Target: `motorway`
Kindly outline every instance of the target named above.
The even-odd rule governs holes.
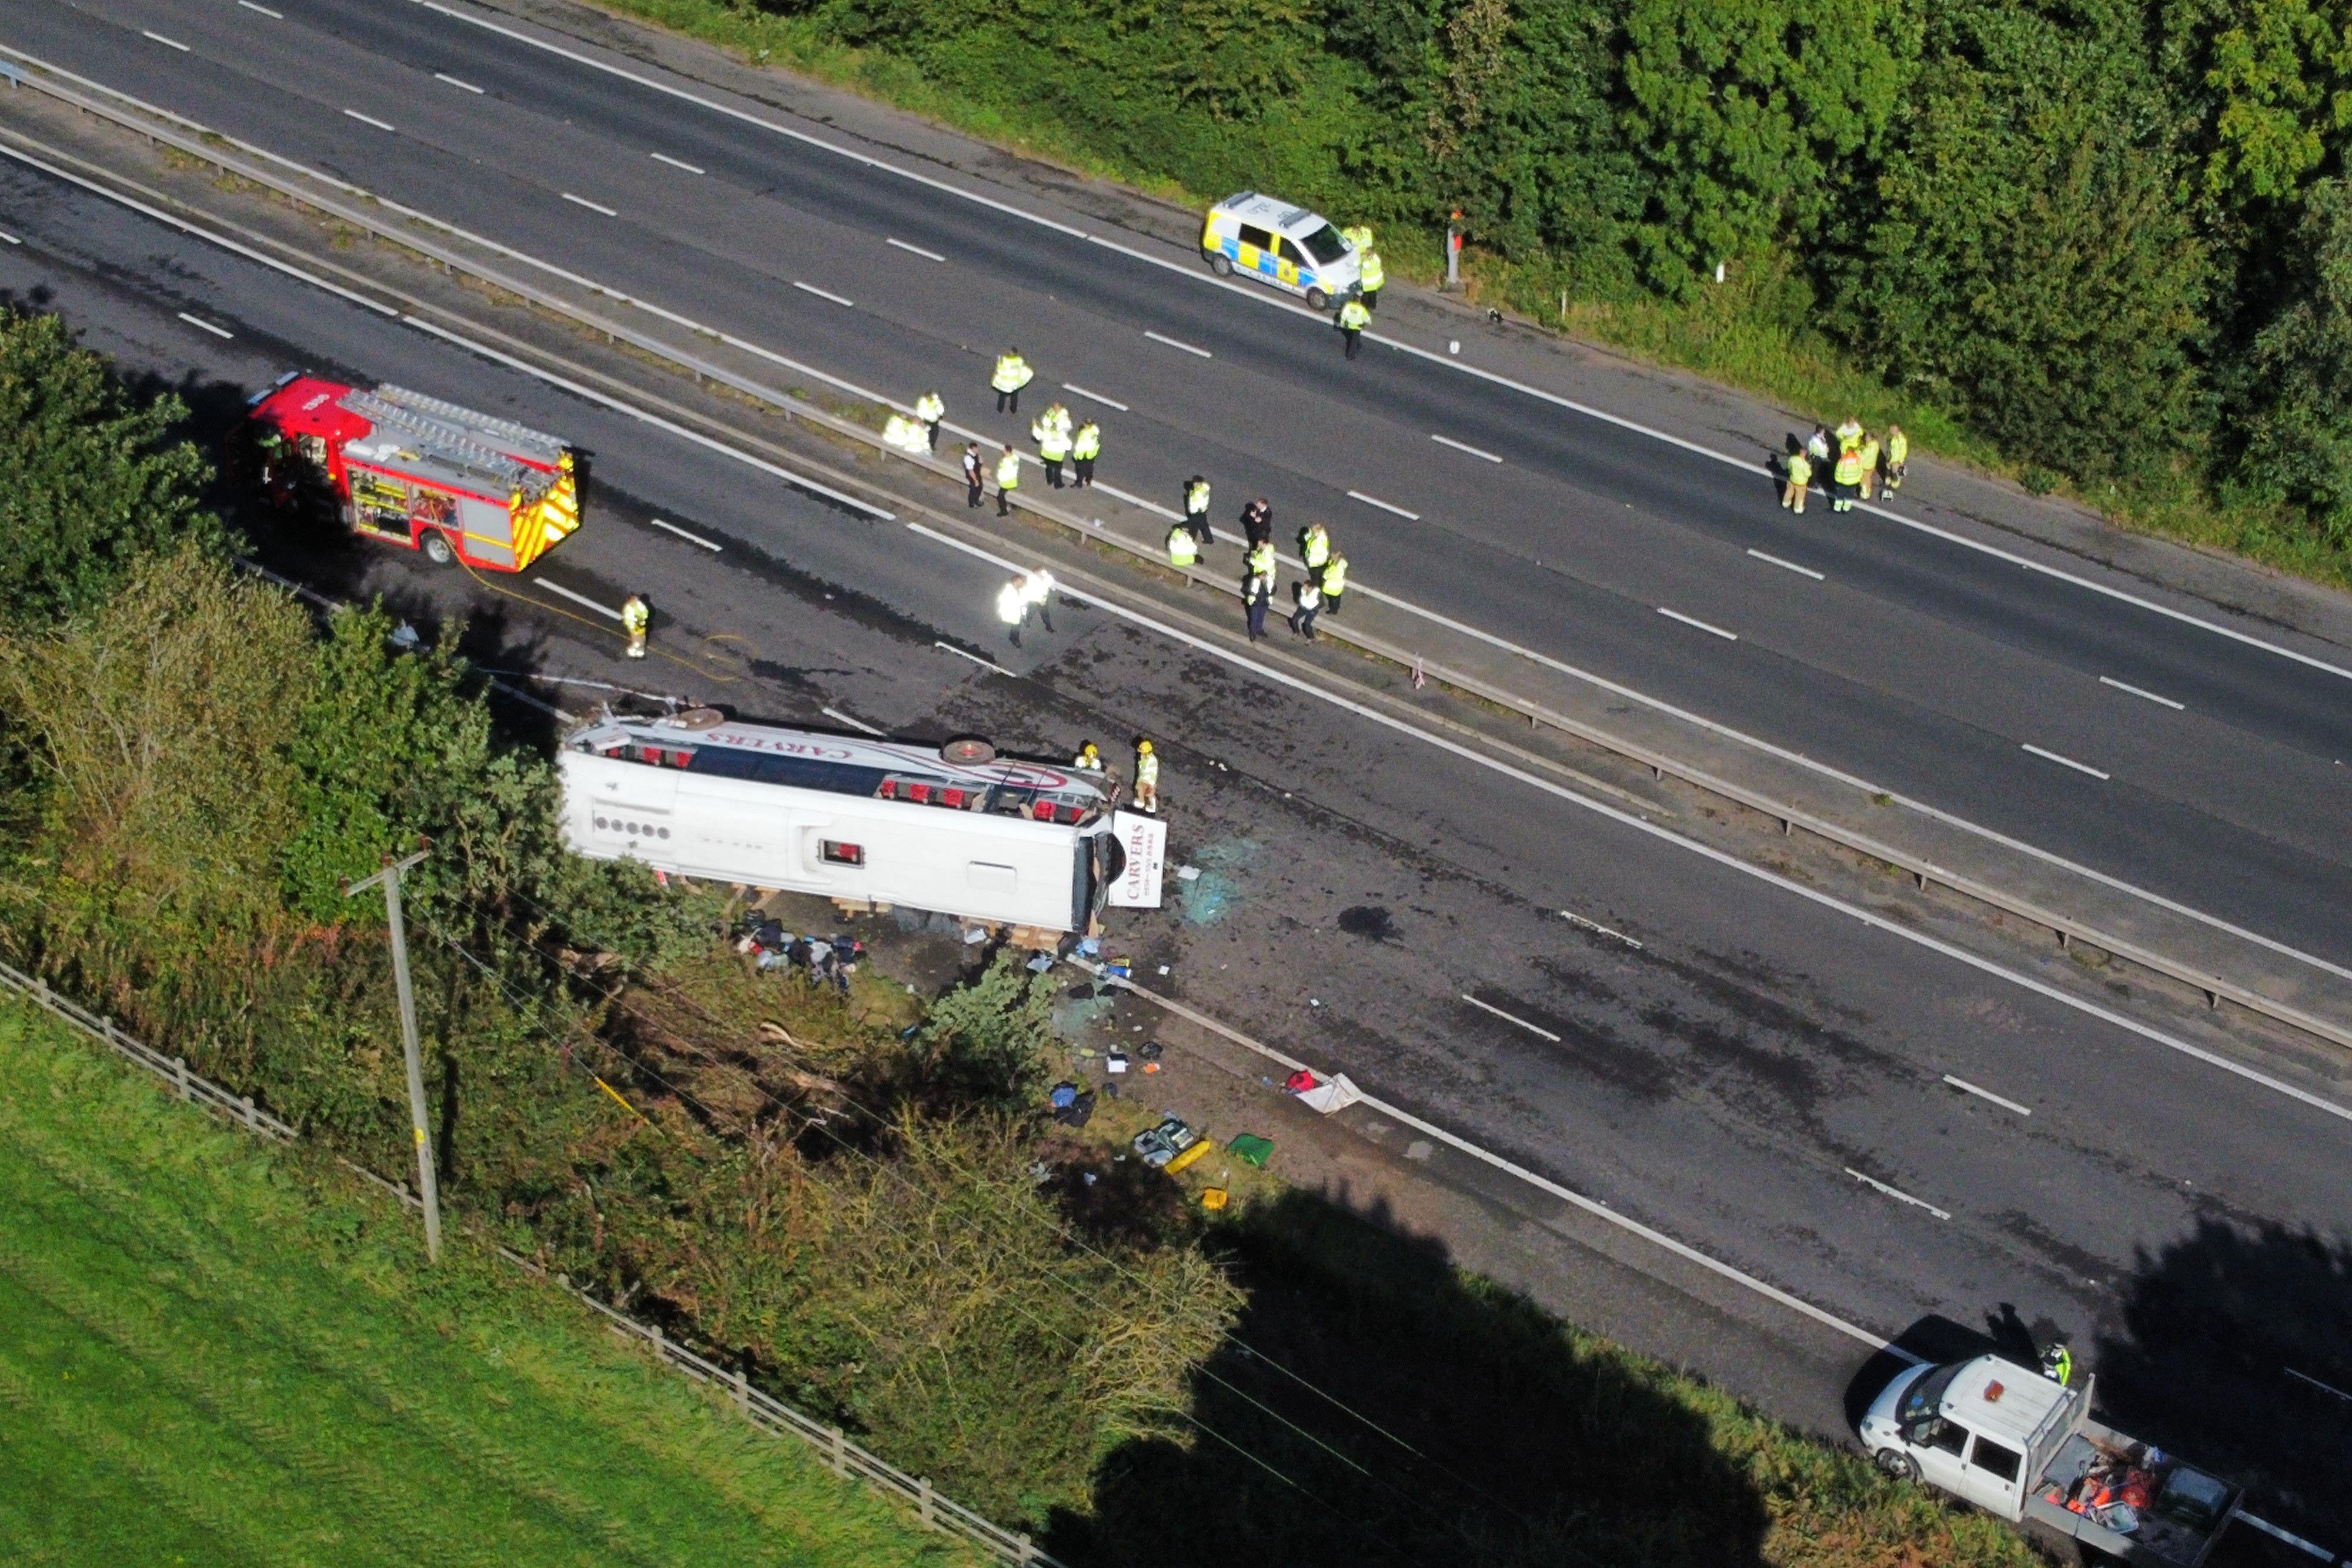
[[[1295,1052],[1342,1068],[1368,1089],[1845,1318],[1887,1334],[1933,1315],[1980,1325],[2009,1308],[2039,1333],[2066,1333],[2093,1366],[2131,1367],[2171,1347],[2141,1314],[2150,1287],[2204,1263],[2214,1227],[2335,1236],[2352,1206],[2352,1123],[2170,1051],[1610,821],[1549,810],[1523,786],[1073,603],[1013,650],[990,618],[994,569],[781,486],[771,479],[8,163],[0,172],[0,293],[61,314],[126,366],[178,387],[215,430],[250,391],[292,367],[396,382],[557,431],[596,453],[591,523],[532,576],[607,606],[637,587],[665,609],[664,663],[621,666],[596,616],[360,554],[330,586],[383,589],[416,617],[470,609],[485,662],[548,674],[685,685],[761,716],[825,724],[827,708],[907,735],[982,730],[1013,747],[1066,753],[1080,737],[1164,735],[1176,855],[1208,871],[1206,896],[1125,925],[1142,974],[1168,964],[1173,992]],[[1671,1300],[1593,1250],[1597,1326],[1696,1367],[1803,1426],[1840,1430],[1839,1393],[1864,1351],[1802,1318],[1730,1317]],[[2218,1336],[2228,1348],[2113,1391],[2176,1443],[2190,1443],[2210,1406],[2313,1399],[2284,1371],[2352,1384],[2343,1340],[2276,1343],[2247,1322]],[[2223,1456],[2291,1488],[2294,1459],[2246,1437]],[[1640,949],[1561,922],[1562,906],[1642,940]],[[939,640],[987,650],[1017,677],[992,676]],[[723,547],[716,556],[649,525],[656,516]],[[2347,1533],[2322,1499],[2287,1516]],[[719,674],[706,654],[716,643],[736,650]]]
[[[1106,420],[1106,479],[1167,503],[1191,471],[1211,476],[1225,518],[1252,493],[1272,497],[1282,531],[1311,515],[1330,521],[1360,582],[1408,592],[1414,601],[2338,963],[2352,962],[2352,862],[2340,825],[2352,817],[2352,653],[2198,605],[2190,612],[2320,661],[2302,662],[1866,515],[1782,514],[1760,460],[1728,465],[1391,348],[1344,364],[1327,324],[1255,287],[1213,285],[1194,256],[1146,236],[1036,223],[544,51],[411,0],[117,0],[102,7],[25,0],[0,28],[0,42],[903,400],[937,383],[955,421],[1013,440],[1024,432],[986,408],[992,355],[1017,341],[1052,392]]]

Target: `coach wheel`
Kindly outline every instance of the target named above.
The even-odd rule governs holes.
[[[425,532],[421,542],[421,548],[427,559],[438,566],[447,566],[453,564],[457,559],[455,551],[444,534],[436,529]]]
[[[1220,277],[1230,276],[1233,270],[1233,263],[1230,257],[1220,252],[1203,252],[1212,271]]]

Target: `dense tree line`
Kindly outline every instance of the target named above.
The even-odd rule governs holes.
[[[553,820],[557,781],[542,746],[501,726],[452,630],[411,650],[383,606],[351,606],[324,616],[231,563],[177,400],[134,398],[55,320],[0,313],[0,952],[299,1126],[308,1138],[395,1179],[412,1172],[403,1062],[382,900],[339,887],[429,834],[434,851],[410,879],[407,915],[445,1205],[457,1218],[656,1315],[947,1490],[1008,1521],[1087,1506],[1096,1466],[1118,1445],[1179,1426],[1193,1368],[1218,1347],[1239,1298],[1185,1225],[1082,1245],[1030,1170],[1045,1140],[1039,1080],[1060,1048],[1046,1025],[1045,982],[1008,963],[940,998],[908,1036],[800,978],[755,977],[724,940],[720,898],[564,852]]]
[[[1587,295],[1691,297],[1716,270],[1785,273],[1798,287],[1758,294],[1759,306],[1820,329],[1887,382],[1950,410],[2021,462],[2089,481],[2188,472],[2243,498],[2294,507],[2338,547],[2352,541],[2352,420],[2343,398],[2352,340],[2352,204],[2342,188],[2352,123],[2352,3],[2328,0],[1014,0],[994,6],[944,7],[907,0],[730,0],[740,10],[781,18],[811,47],[859,47],[904,60],[941,88],[1027,124],[1049,121],[1114,163],[1206,191],[1267,188],[1342,215],[1425,235],[1459,206],[1475,247]]]

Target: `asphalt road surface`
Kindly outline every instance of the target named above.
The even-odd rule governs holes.
[[[1358,577],[1486,628],[2338,962],[2352,961],[2352,870],[2340,824],[2352,817],[2352,680],[1863,515],[1782,514],[1765,470],[1733,467],[1390,349],[1343,364],[1328,326],[1257,289],[1213,287],[1191,254],[1129,233],[1115,236],[1143,257],[1018,218],[466,25],[436,7],[383,0],[294,0],[265,9],[205,0],[123,0],[100,7],[25,0],[0,27],[1,41],[560,264],[905,399],[938,384],[955,420],[1016,440],[1026,431],[987,409],[992,357],[1013,341],[1041,371],[1031,402],[1059,394],[1107,422],[1106,479],[1168,504],[1191,471],[1212,476],[1221,520],[1252,493],[1272,497],[1284,529],[1310,515],[1331,521]],[[1819,580],[1761,559],[1757,551],[1824,574]],[[1718,638],[1661,609],[1736,633]]]
[[[529,585],[435,573],[398,551],[305,552],[303,568],[334,589],[381,589],[419,619],[463,610],[491,666],[694,692],[753,716],[828,725],[825,708],[903,735],[988,732],[1010,748],[1057,753],[1146,732],[1161,737],[1174,858],[1203,869],[1166,911],[1121,922],[1142,975],[1271,1042],[1347,1071],[1368,1089],[1856,1322],[1888,1334],[1932,1318],[2067,1334],[2092,1366],[2147,1367],[2169,1343],[2147,1299],[2202,1277],[2223,1233],[2285,1258],[2271,1299],[2298,1289],[2325,1302],[2327,1257],[2294,1239],[2336,1237],[2352,1205],[2352,1125],[1603,820],[1554,810],[1522,786],[1067,601],[1013,649],[990,612],[997,572],[228,256],[10,163],[0,179],[0,292],[66,316],[93,346],[181,391],[216,430],[250,392],[291,368],[401,383],[554,431],[595,453],[588,524],[532,575],[606,606],[640,589],[663,611],[656,660],[624,665],[608,620],[574,603],[512,597]],[[1799,1318],[1776,1330],[1725,1323],[1627,1276],[1601,1326],[1694,1364],[1802,1425],[1838,1430],[1842,1385],[1864,1353]],[[2185,1448],[2214,1401],[2320,1401],[2285,1373],[2352,1385],[2342,1339],[2278,1343],[2226,1334],[2231,1358],[2139,1375],[2133,1413]],[[1564,908],[1639,938],[1639,950],[1562,921]],[[2241,1462],[2288,1475],[2291,1466],[2250,1438]],[[715,556],[648,524],[656,516],[724,547]],[[992,675],[940,640],[990,653],[1014,675]],[[2218,1323],[2244,1303],[2195,1302]]]

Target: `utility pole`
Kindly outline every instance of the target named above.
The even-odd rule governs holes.
[[[404,1052],[406,1077],[429,1260],[437,1264],[440,1249],[440,1225],[435,1163],[427,1128],[427,1109],[423,1081],[418,1034],[405,944],[401,889],[402,874],[428,856],[428,841],[418,852],[396,862],[386,856],[383,871],[355,883],[345,879],[341,891],[350,898],[381,883],[386,901],[397,998]]]

